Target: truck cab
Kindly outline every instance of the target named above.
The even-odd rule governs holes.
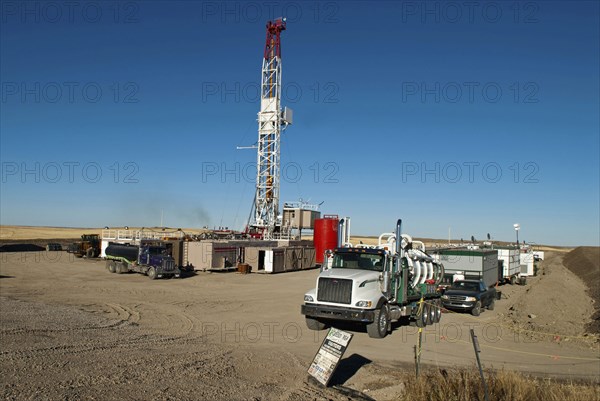
[[[330,266],[324,267],[318,279],[317,286],[305,295],[305,301],[310,302],[317,300],[320,306],[314,312],[325,317],[338,315],[336,307],[341,304],[350,307],[344,313],[350,320],[365,321],[372,321],[372,311],[368,312],[365,308],[371,309],[385,301],[381,286],[384,268],[389,262],[389,256],[382,250],[351,248],[339,248],[328,258],[331,258]],[[305,309],[311,309],[310,305],[305,305]]]
[[[147,267],[145,272],[150,278],[176,275],[178,278],[181,272],[176,268],[174,259],[171,255],[171,251],[164,243],[156,244],[155,242],[147,243],[142,242],[142,243],[139,249],[138,260],[138,264]]]

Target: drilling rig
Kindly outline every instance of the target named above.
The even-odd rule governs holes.
[[[261,102],[258,117],[257,166],[256,191],[252,211],[249,218],[247,230],[252,236],[265,239],[272,239],[280,233],[281,225],[281,217],[279,213],[280,173],[280,137],[282,132],[292,121],[292,112],[289,108],[281,109],[281,75],[282,71],[281,58],[281,32],[286,29],[286,18],[280,18],[274,21],[268,21],[266,28],[266,40],[262,65],[261,86]]]

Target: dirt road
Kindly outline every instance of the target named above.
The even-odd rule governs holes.
[[[2,378],[1,397],[5,399],[270,399],[306,400],[318,398],[345,399],[349,397],[333,389],[322,389],[308,382],[306,371],[325,333],[308,331],[299,312],[304,292],[314,285],[318,271],[314,270],[276,275],[200,273],[184,279],[152,280],[137,274],[116,275],[108,272],[103,261],[77,259],[63,252],[0,253],[0,373]],[[549,274],[529,280],[527,286],[500,287],[508,298],[497,302],[495,311],[485,311],[478,319],[465,314],[444,314],[441,324],[426,328],[422,362],[439,367],[473,366],[474,360],[468,328],[474,328],[480,339],[484,367],[513,369],[540,375],[594,379],[600,377],[599,343],[593,344],[582,334],[585,321],[578,321],[592,308],[581,281],[561,265],[561,257],[548,260]],[[372,340],[360,327],[347,327],[356,334],[333,381],[378,399],[393,399],[402,385],[395,380],[394,369],[411,369],[417,329],[411,326],[395,326],[393,334],[382,340]],[[526,315],[528,290],[541,293],[555,275],[563,292],[552,294],[569,302],[578,313],[568,325],[544,325],[533,327],[514,323],[515,306]],[[538,321],[546,321],[545,313],[536,310]],[[514,332],[514,327],[533,331]],[[559,336],[545,335],[557,331]]]

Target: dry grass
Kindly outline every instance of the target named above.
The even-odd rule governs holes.
[[[0,225],[0,240],[11,241],[16,241],[40,239],[76,239],[80,238],[82,234],[101,234],[103,228],[80,228],[58,227],[15,226],[7,225]],[[187,228],[182,230],[189,234],[196,234],[206,231],[202,229],[189,229]],[[177,228],[167,228],[166,231],[175,231]],[[124,227],[110,227],[114,229],[124,229]],[[134,230],[140,229],[140,227],[129,227]],[[156,231],[161,230],[161,228],[154,228]]]
[[[529,377],[517,372],[507,371],[500,371],[496,372],[486,371],[485,375],[490,401],[536,401],[540,400],[549,401],[600,401],[600,385],[591,383],[580,383],[560,381],[555,379],[541,379]],[[480,401],[485,400],[483,385],[480,378],[478,370],[475,368],[471,370],[433,370],[423,372],[418,380],[408,373],[404,379],[405,391],[399,399],[409,401]]]

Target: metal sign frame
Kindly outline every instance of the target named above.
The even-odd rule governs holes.
[[[327,386],[340,361],[353,337],[353,334],[332,327],[324,339],[311,364],[308,370],[309,375],[316,379],[320,383]]]

